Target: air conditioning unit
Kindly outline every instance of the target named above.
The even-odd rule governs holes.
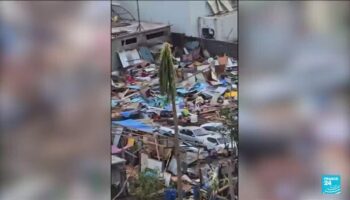
[[[238,33],[237,29],[238,25],[237,11],[233,11],[231,12],[230,12],[218,15],[199,17],[199,35],[203,38],[229,42],[233,42],[238,40]]]

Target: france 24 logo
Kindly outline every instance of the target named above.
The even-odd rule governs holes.
[[[338,175],[322,175],[322,194],[340,194],[341,192],[341,177]]]

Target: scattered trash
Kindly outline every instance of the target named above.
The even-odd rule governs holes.
[[[161,45],[146,47],[120,52],[119,55],[122,68],[112,74],[112,141],[111,148],[112,154],[124,159],[126,165],[133,170],[125,170],[129,178],[129,185],[133,185],[131,180],[145,181],[137,176],[150,177],[158,180],[162,186],[148,194],[149,187],[135,185],[137,193],[130,193],[137,196],[147,192],[147,199],[159,195],[164,195],[164,199],[176,199],[176,189],[172,188],[177,181],[182,181],[182,188],[187,199],[207,199],[215,197],[221,199],[228,199],[229,191],[233,189],[228,187],[227,176],[222,174],[225,162],[237,159],[237,146],[231,133],[236,129],[231,126],[227,126],[227,117],[221,114],[223,109],[233,111],[237,109],[238,88],[237,81],[237,75],[238,65],[236,60],[225,55],[221,56],[210,55],[208,51],[201,49],[199,41],[191,41],[184,44],[182,56],[173,59],[176,70],[176,104],[179,126],[181,169],[183,175],[181,180],[177,180],[177,164],[174,154],[174,125],[172,105],[166,101],[167,97],[160,94],[158,73],[159,67],[157,60]],[[148,174],[143,172],[151,170]]]

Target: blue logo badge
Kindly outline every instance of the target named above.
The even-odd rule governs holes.
[[[341,192],[341,177],[338,175],[322,175],[322,194],[340,194]]]

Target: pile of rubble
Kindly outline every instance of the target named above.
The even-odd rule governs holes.
[[[236,168],[237,146],[232,134],[237,131],[236,127],[228,127],[227,122],[237,122],[237,93],[238,79],[237,72],[238,68],[236,60],[225,55],[219,55],[213,58],[196,40],[185,43],[184,47],[173,47],[173,58],[176,69],[176,88],[177,94],[176,101],[179,123],[179,135],[181,142],[181,156],[183,161],[180,165],[183,172],[183,189],[187,198],[200,199],[210,199],[214,194],[216,198],[229,199],[234,199],[237,194],[235,185],[237,174]],[[128,190],[131,195],[133,190],[125,188],[123,183],[138,177],[140,172],[150,169],[156,171],[165,188],[171,188],[172,184],[177,182],[177,165],[174,155],[174,123],[171,103],[167,103],[167,97],[160,95],[158,73],[159,65],[158,58],[162,44],[149,47],[141,47],[133,50],[118,52],[121,68],[112,72],[112,155],[124,159],[126,166],[124,172],[111,172],[115,173],[126,173],[124,180],[115,180],[115,184],[119,190]],[[231,118],[222,114],[223,108],[235,114]],[[171,191],[167,189],[165,193]]]

